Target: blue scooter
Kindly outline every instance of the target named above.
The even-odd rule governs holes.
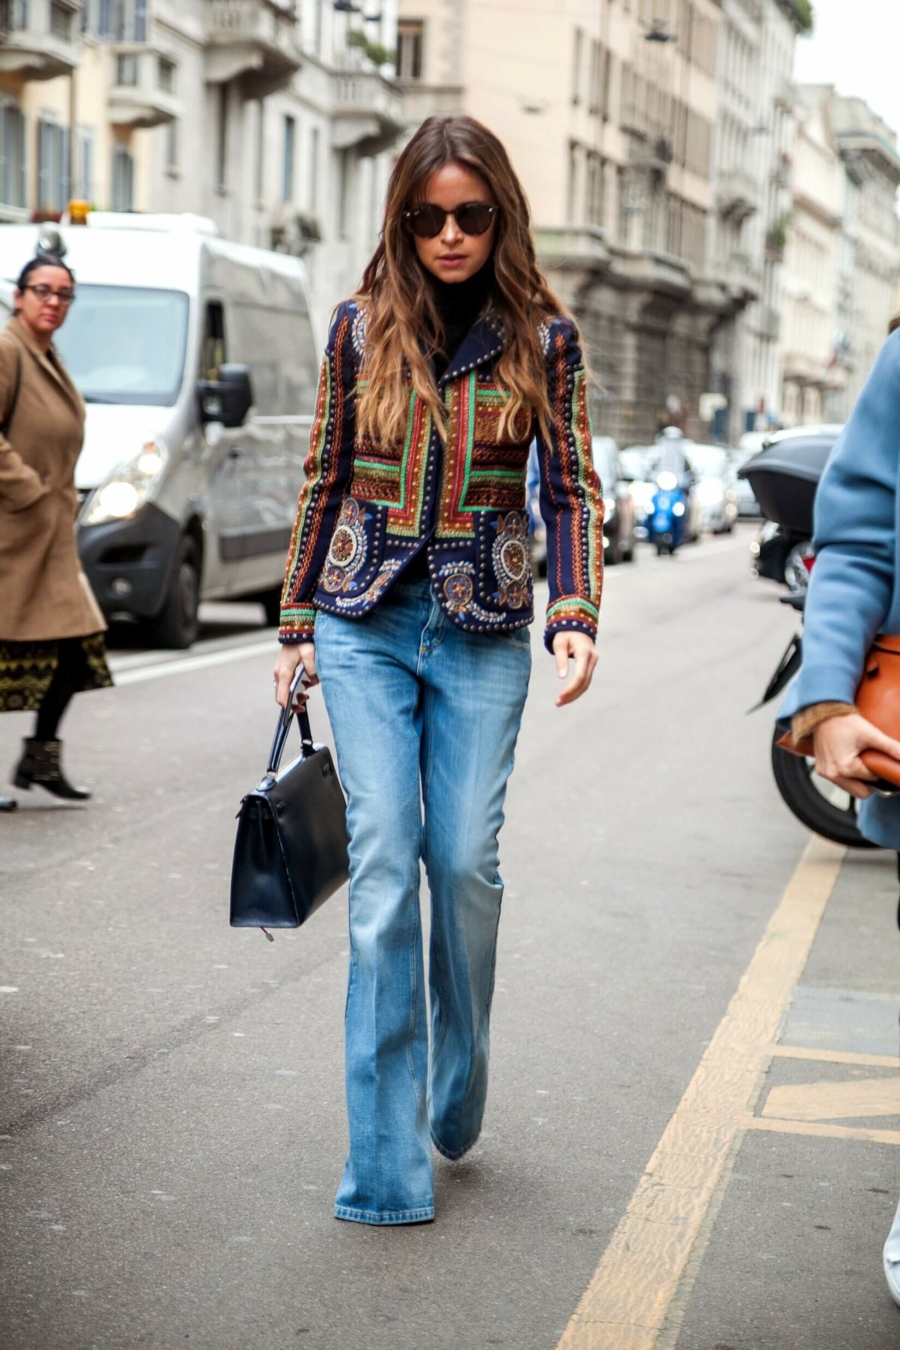
[[[655,491],[647,518],[648,539],[656,548],[658,556],[666,553],[673,554],[684,540],[687,511],[687,494],[674,471],[664,469],[657,475]]]

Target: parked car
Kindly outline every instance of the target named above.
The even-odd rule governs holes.
[[[738,519],[760,519],[762,512],[749,481],[739,476],[741,468],[757,451],[749,449],[738,449],[729,451],[732,466],[736,479]]]
[[[604,561],[611,565],[621,562],[631,562],[635,559],[636,537],[636,508],[622,464],[616,442],[611,437],[595,436],[592,440],[593,461],[601,481],[605,511],[604,530]]]
[[[654,446],[633,446],[621,451],[619,455],[620,466],[635,508],[635,537],[642,540],[648,539],[647,518],[652,508],[656,490],[650,471],[651,463],[658,453],[658,448]]]
[[[283,572],[316,400],[318,348],[308,308],[304,265],[296,258],[218,239],[214,223],[194,217],[91,213],[87,225],[59,227],[77,280],[78,299],[57,338],[62,357],[87,405],[85,443],[75,471],[81,503],[78,536],[80,558],[104,613],[141,620],[153,645],[186,648],[196,636],[199,599],[249,597],[263,601],[270,622],[276,622]],[[0,276],[8,285],[36,249],[38,226],[6,225],[0,231]]]
[[[689,454],[696,478],[695,490],[702,509],[703,528],[717,534],[731,532],[738,515],[738,482],[729,452],[724,446],[695,444],[690,449]]]

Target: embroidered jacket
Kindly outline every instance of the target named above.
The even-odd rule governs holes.
[[[488,315],[473,326],[437,386],[447,409],[446,439],[443,443],[427,407],[410,385],[406,439],[389,445],[356,431],[355,394],[365,348],[365,313],[355,302],[345,302],[336,311],[322,367],[310,450],[286,567],[279,638],[283,642],[312,641],[316,610],[355,618],[370,612],[416,554],[426,548],[429,573],[444,611],[463,629],[479,632],[508,631],[531,623],[533,615],[525,483],[530,443],[538,429],[521,427],[501,438],[498,419],[508,392],[494,369],[504,343],[497,324]],[[601,592],[603,548],[601,487],[592,463],[585,371],[574,324],[560,317],[543,328],[551,418],[549,441],[538,434],[541,513],[547,528],[549,596],[545,640],[549,650],[556,632],[573,628],[595,637]]]

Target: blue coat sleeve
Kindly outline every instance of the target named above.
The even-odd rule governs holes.
[[[817,553],[805,613],[802,669],[779,713],[785,719],[806,707],[824,701],[854,702],[866,654],[876,633],[882,631],[892,606],[895,581],[897,479],[900,466],[900,331],[888,339],[828,463],[816,495],[814,544]]]

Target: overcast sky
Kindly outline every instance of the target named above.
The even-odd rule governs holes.
[[[815,28],[812,37],[797,39],[795,74],[798,82],[834,84],[841,94],[863,96],[872,108],[896,131],[900,134],[900,0],[814,0]]]

